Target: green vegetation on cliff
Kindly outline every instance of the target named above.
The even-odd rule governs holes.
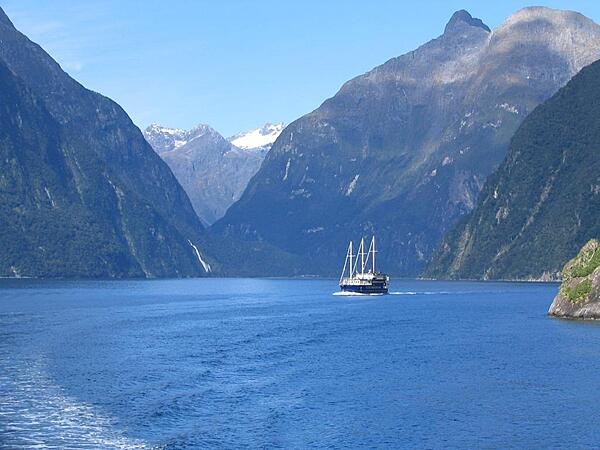
[[[595,249],[591,249],[583,253],[579,259],[578,264],[571,269],[572,277],[584,277],[592,273],[600,264],[600,247],[596,247]],[[564,279],[564,273],[563,276]]]
[[[590,239],[600,235],[600,115],[600,61],[585,68],[554,96],[531,113],[513,137],[508,156],[496,172],[488,179],[473,213],[462,221],[452,232],[448,233],[425,273],[430,277],[473,279],[534,278],[543,276],[558,277],[563,264],[570,258]],[[570,298],[580,299],[589,288],[586,284],[569,291]],[[592,264],[579,268],[581,274],[591,270]],[[591,259],[597,262],[598,254]]]
[[[593,238],[582,248],[578,255],[569,261],[562,270],[563,280],[558,293],[549,310],[550,315],[567,318],[594,319],[600,319],[600,242]]]
[[[600,265],[600,243],[596,240],[590,240],[583,248],[579,254],[565,265],[562,274],[563,280],[560,291],[567,299],[573,303],[577,303],[585,301],[592,290],[592,281],[588,276],[594,272]]]

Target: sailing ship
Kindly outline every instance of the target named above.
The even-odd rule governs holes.
[[[362,294],[387,294],[389,278],[386,274],[377,272],[376,267],[376,259],[375,236],[373,236],[367,252],[365,254],[365,242],[363,237],[356,255],[353,254],[353,242],[350,241],[339,283],[342,292]]]

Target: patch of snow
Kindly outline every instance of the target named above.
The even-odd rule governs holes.
[[[267,123],[262,127],[235,135],[229,138],[229,141],[236,146],[243,149],[257,149],[272,145],[284,129],[284,123],[274,124]]]
[[[154,123],[145,129],[143,132],[144,137],[152,147],[159,155],[168,152],[179,149],[195,139],[207,134],[220,135],[208,125],[200,124],[188,131],[176,128],[163,127]]]
[[[190,245],[194,250],[199,261],[203,268],[206,273],[210,273],[211,269],[210,264],[204,261],[196,245],[194,245],[189,239],[188,242]]]
[[[481,127],[485,129],[490,127],[495,129],[499,128],[502,124],[502,120],[499,119],[493,122],[488,122]]]
[[[119,210],[121,210],[121,200],[122,200],[124,196],[124,192],[109,179],[107,175],[106,178],[109,183],[113,189],[119,201]]]
[[[291,159],[288,158],[288,160],[286,164],[285,173],[283,178],[282,181],[286,181],[288,177],[289,173],[290,163],[291,165]]]
[[[437,174],[437,169],[433,169],[430,173],[430,175],[431,177],[435,177]]]
[[[511,113],[519,115],[519,111],[517,107],[513,105],[507,104],[509,103],[503,103],[499,105],[496,106],[499,107],[499,108]]]
[[[149,131],[156,132],[161,134],[174,135],[181,135],[185,133],[185,131],[181,129],[175,128],[163,127],[156,123],[152,123],[148,128]]]
[[[499,208],[495,216],[498,225],[502,220],[503,220],[507,218],[509,214],[509,208],[504,206]]]
[[[56,205],[52,197],[48,188],[49,187],[44,187],[45,192],[53,208],[57,206]]]
[[[423,261],[425,258],[424,253],[419,249],[415,246],[415,250],[417,255],[417,258],[419,261]]]
[[[299,197],[309,198],[311,197],[311,193],[307,190],[303,188],[298,189],[294,190],[291,193],[290,199],[295,199],[293,198],[301,196]]]
[[[360,176],[358,173],[350,183],[347,189],[345,194],[346,196],[350,196],[354,190],[356,186],[358,180]]]
[[[310,234],[319,232],[324,231],[324,227],[318,226],[320,227],[316,227],[304,230],[305,233]]]
[[[453,162],[453,158],[449,156],[447,156],[443,159],[442,164],[442,166],[445,166],[452,163]]]

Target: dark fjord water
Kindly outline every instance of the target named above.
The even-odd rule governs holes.
[[[600,445],[600,430],[596,422],[600,409],[600,326],[548,319],[545,314],[558,286],[550,284],[531,284],[393,281],[394,295],[375,297],[334,297],[335,280],[208,280],[100,282],[0,281],[0,448],[196,448],[219,447],[435,448],[444,447],[474,448],[591,447]]]

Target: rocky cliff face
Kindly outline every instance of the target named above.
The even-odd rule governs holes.
[[[153,123],[143,133],[147,140],[169,166],[187,193],[197,214],[206,225],[210,225],[223,216],[231,204],[238,200],[251,178],[258,170],[267,152],[282,129],[282,125],[275,126],[268,124],[261,128],[237,135],[227,140],[216,131],[207,125],[200,125],[190,130],[184,130],[162,127]]]
[[[168,168],[152,150],[139,131],[120,107],[109,99],[86,89],[62,71],[58,64],[39,47],[16,30],[6,15],[0,10],[0,212],[0,276],[69,277],[129,277],[194,276],[206,274],[199,244],[204,229],[197,218],[185,193]]]
[[[349,238],[376,233],[380,243],[382,267],[395,274],[416,275],[429,259],[445,231],[473,209],[485,180],[506,155],[510,138],[521,122],[534,107],[552,95],[585,65],[600,57],[600,27],[577,13],[538,8],[527,8],[517,13],[493,31],[463,10],[452,16],[442,35],[412,52],[391,60],[367,73],[346,83],[334,97],[324,102],[318,109],[287,126],[273,146],[256,176],[250,182],[242,197],[213,228],[218,233],[257,242],[265,242],[300,257],[304,265],[292,269],[304,273],[335,274]]]
[[[509,154],[497,171],[488,179],[476,208],[470,216],[447,235],[425,274],[430,277],[483,279],[514,278],[557,278],[564,263],[570,258],[590,239],[600,235],[600,101],[600,62],[596,62],[582,70],[559,92],[529,115],[512,139]]]
[[[577,256],[566,264],[562,271],[563,279],[560,289],[549,310],[549,315],[565,318],[588,319],[600,319],[600,242],[591,239],[581,250]]]

